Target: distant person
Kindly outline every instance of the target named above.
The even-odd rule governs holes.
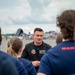
[[[63,38],[62,39],[62,34],[58,34],[56,38],[56,44],[57,44],[61,43]]]
[[[7,41],[8,37],[8,36],[6,35],[5,37]]]
[[[38,74],[36,75],[75,75],[75,10],[66,10],[60,14],[57,18],[57,26],[59,27],[62,34],[63,40],[64,41],[58,44],[58,45],[54,47],[49,50],[48,51],[42,58],[41,61],[40,66],[38,72]]]
[[[18,38],[11,38],[8,42],[7,47],[8,45],[7,52],[7,53],[19,59],[23,64],[27,71],[28,75],[36,75],[36,71],[34,67],[31,62],[23,58],[21,58],[22,50],[23,52],[22,46],[23,48],[23,42]]]
[[[20,63],[20,61],[15,58],[4,52],[0,51],[0,75],[18,75],[19,72],[19,75],[27,75],[27,71],[26,70],[23,66],[24,65]],[[1,32],[1,27],[0,29],[0,46],[1,44],[2,39]],[[18,72],[18,74],[16,70],[16,69],[17,67]],[[14,67],[14,65],[15,65],[15,66]],[[15,67],[16,67],[16,68],[15,68]]]
[[[49,48],[50,48],[52,47],[44,42],[43,41],[44,35],[44,31],[40,28],[35,28],[34,30],[34,34],[33,35],[34,41],[30,43],[26,44],[26,45],[22,54],[22,57],[27,59],[33,62],[32,63],[35,67],[37,72],[39,67],[41,57],[46,53]]]
[[[18,75],[18,72],[16,67],[12,61],[7,58],[9,57],[7,57],[1,53],[1,50],[0,53],[0,75]],[[0,46],[1,44],[2,39],[1,32],[1,27],[0,29]]]

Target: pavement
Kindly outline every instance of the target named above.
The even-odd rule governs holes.
[[[7,51],[7,43],[8,39],[7,41],[4,37],[4,39],[2,39],[1,50],[5,52]],[[55,40],[54,38],[50,38],[48,39],[42,40],[48,44],[50,44],[52,47],[56,45]],[[23,48],[24,48],[26,44],[32,42],[34,40],[30,40],[22,39],[23,43]]]

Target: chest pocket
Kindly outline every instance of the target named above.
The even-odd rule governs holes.
[[[46,50],[39,50],[39,54],[45,54],[46,52]]]

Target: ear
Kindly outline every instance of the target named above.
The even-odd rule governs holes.
[[[34,37],[34,34],[32,34],[32,37]]]
[[[29,37],[32,39],[34,39],[34,34],[33,34]]]
[[[21,48],[18,53],[18,54],[22,53],[23,49]]]

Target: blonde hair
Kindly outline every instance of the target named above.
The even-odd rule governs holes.
[[[10,38],[12,39],[8,40],[7,47],[7,53],[17,58],[18,58],[17,55],[18,57],[18,53],[20,49],[21,49],[23,44],[21,40],[18,38]]]

